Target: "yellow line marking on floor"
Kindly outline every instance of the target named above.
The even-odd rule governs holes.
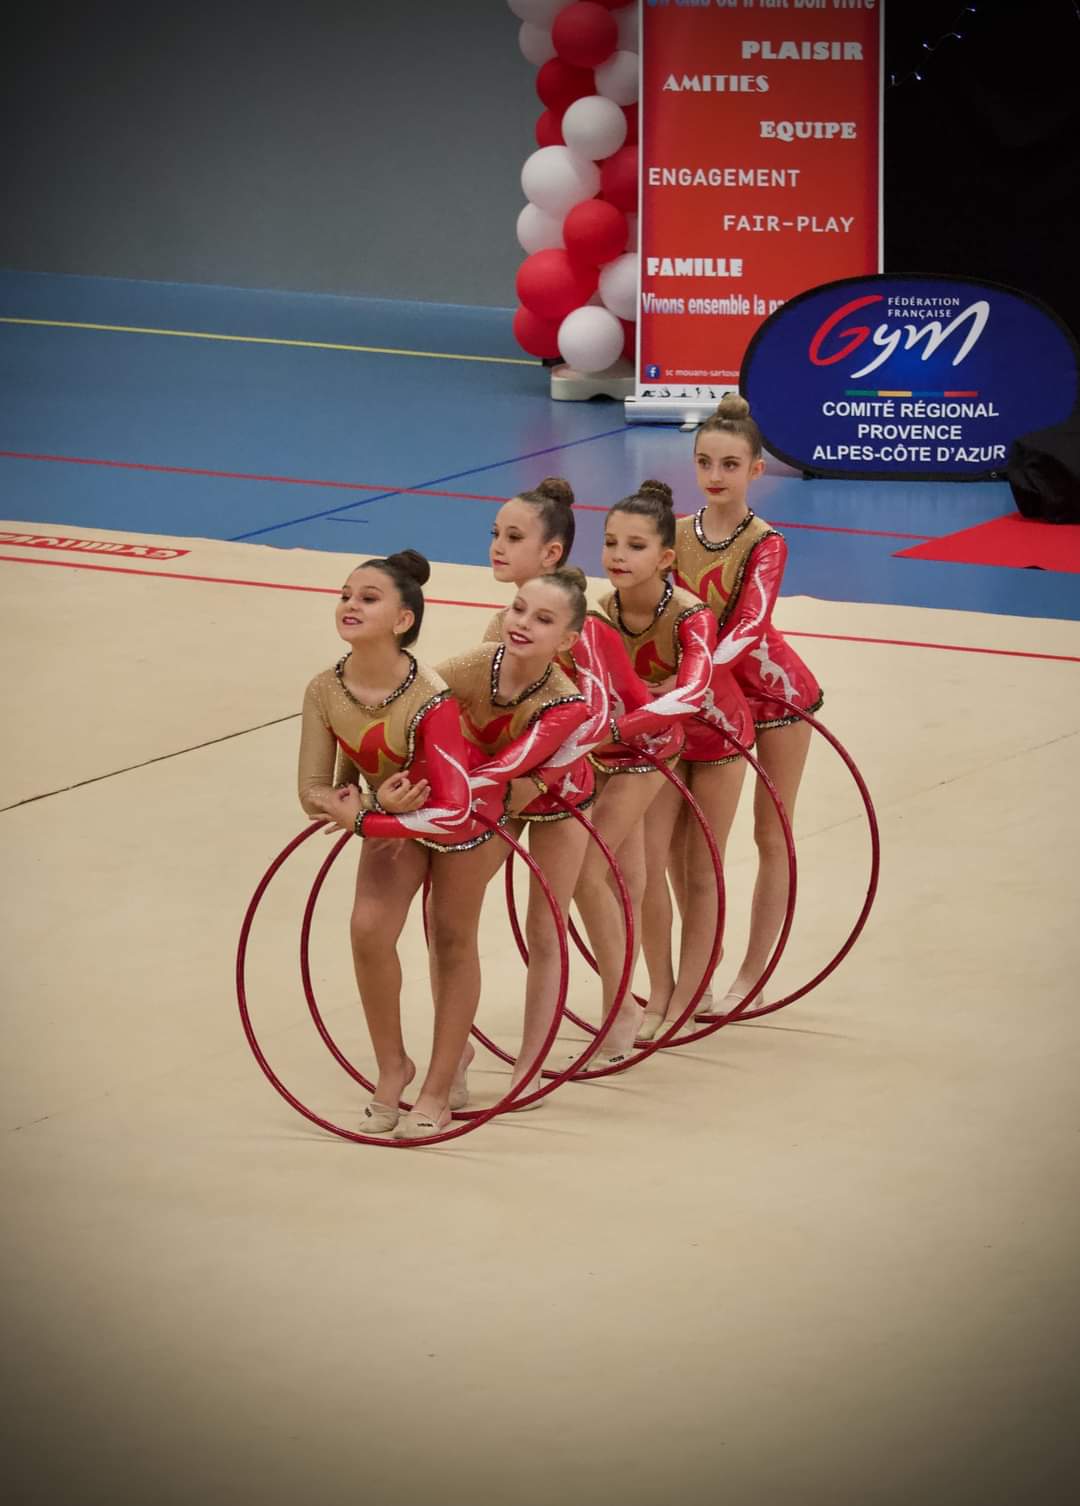
[[[82,322],[0,316],[0,323],[6,324],[152,335],[241,343],[250,343],[314,349],[501,364],[536,365],[535,361],[527,359],[377,347],[340,343],[251,336],[210,332],[188,331]]]

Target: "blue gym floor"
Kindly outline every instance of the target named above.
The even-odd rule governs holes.
[[[552,403],[545,374],[513,342],[509,310],[0,271],[0,468],[5,516],[19,521],[234,540],[371,555],[410,545],[445,563],[484,563],[494,503],[552,473],[568,476],[579,499],[577,563],[598,575],[603,509],[649,475],[670,482],[682,513],[697,507],[688,436],[671,427],[627,427],[617,402]],[[952,608],[1045,618],[1080,619],[1076,575],[895,558],[897,550],[1009,513],[1014,505],[1005,483],[807,482],[777,464],[754,488],[755,509],[785,530],[791,552],[784,592],[837,600]]]

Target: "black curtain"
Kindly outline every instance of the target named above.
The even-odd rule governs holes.
[[[1072,0],[979,0],[973,13],[941,0],[891,0],[886,6],[885,91],[885,271],[957,274],[1001,282],[1040,297],[1080,336],[1080,7]],[[948,39],[931,53],[921,46],[952,30],[962,33],[962,40]]]

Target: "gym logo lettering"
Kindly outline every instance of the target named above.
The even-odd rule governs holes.
[[[943,325],[938,318],[932,318],[921,327],[909,322],[894,330],[884,321],[872,331],[867,324],[852,325],[838,332],[838,338],[847,340],[840,348],[823,355],[822,348],[842,321],[860,309],[885,302],[883,294],[873,294],[846,303],[822,322],[811,339],[808,352],[810,361],[817,366],[830,366],[843,360],[869,341],[881,351],[873,360],[849,373],[852,378],[864,376],[880,367],[901,347],[907,352],[925,341],[919,357],[923,361],[930,359],[952,334],[970,320],[970,325],[951,362],[955,368],[967,357],[980,339],[990,315],[990,303],[982,299],[974,301]]]

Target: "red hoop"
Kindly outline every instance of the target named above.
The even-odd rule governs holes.
[[[519,953],[527,963],[528,955],[517,912],[513,883],[512,859],[506,865],[505,883],[507,906],[512,932],[518,945]],[[572,918],[568,922],[568,935],[574,942],[579,953],[593,972],[599,972],[595,958]],[[663,768],[674,781],[691,808],[708,841],[710,833],[703,813],[693,800],[685,783],[664,764]],[[717,874],[718,910],[718,926],[722,940],[725,911],[725,893],[721,866]],[[594,1036],[601,1027],[594,1025],[567,1009],[566,1018],[578,1027]],[[626,888],[616,860],[597,833],[597,838],[604,850],[610,866],[617,875],[621,893]],[[644,757],[656,763],[649,754],[630,749],[621,755],[624,759]],[[633,995],[639,1005],[645,1003],[639,996]],[[613,760],[619,755],[611,755]]]
[[[692,792],[667,766],[650,754],[645,754],[682,792],[698,819],[706,838],[718,885],[718,896],[721,900],[717,925],[709,960],[689,1003],[673,1023],[659,1032],[653,1040],[636,1047],[638,1055],[608,1069],[611,1073],[624,1070],[657,1050],[694,1044],[740,1016],[744,1003],[729,1014],[709,1021],[699,1029],[676,1041],[675,1036],[695,1012],[715,969],[722,939],[723,897],[722,863],[714,837]],[[788,900],[784,921],[765,968],[746,999],[753,998],[766,983],[779,963],[787,944],[793,922],[797,892],[797,858],[790,821],[773,782],[756,758],[745,748],[729,739],[763,782],[775,806],[785,838],[788,860]]]
[[[336,1136],[357,1143],[397,1149],[412,1149],[430,1147],[468,1134],[507,1109],[522,1096],[554,1042],[563,1018],[569,975],[569,955],[561,910],[543,873],[531,855],[506,832],[482,816],[475,817],[497,834],[524,860],[538,880],[549,906],[556,929],[560,958],[560,988],[551,1024],[535,1065],[506,1094],[487,1109],[474,1111],[466,1120],[433,1135],[418,1140],[381,1138],[346,1129],[319,1115],[293,1095],[272,1069],[257,1039],[248,1008],[245,971],[249,937],[257,910],[271,881],[292,853],[304,842],[324,827],[314,823],[300,833],[278,854],[264,874],[248,904],[241,927],[236,960],[236,992],[241,1020],[247,1042],[261,1070],[277,1092],[301,1115]],[[309,1001],[320,1034],[338,1061],[354,1080],[365,1082],[333,1043],[311,994]],[[321,866],[314,888],[316,897],[330,868],[352,835],[347,832]],[[309,893],[303,937],[308,937],[315,903]],[[306,950],[302,949],[302,965],[306,971]]]
[[[602,1068],[592,1074],[582,1070],[600,1046],[612,1027],[630,986],[634,953],[634,926],[632,904],[625,880],[612,851],[593,824],[583,813],[560,796],[555,796],[559,804],[584,827],[600,848],[614,877],[622,905],[626,939],[623,967],[612,1004],[599,1027],[590,1027],[593,1037],[567,1067],[557,1071],[541,1066],[548,1047],[538,1056],[543,1082],[542,1086],[514,1105],[515,1109],[538,1102],[568,1080],[585,1080],[591,1075],[602,1075]],[[506,1052],[474,1025],[471,1035],[504,1063],[516,1064],[516,1058]],[[512,928],[523,960],[528,967],[529,954],[511,898],[510,916]],[[512,869],[513,857],[511,853],[506,864],[508,881],[512,886]],[[564,1018],[577,1018],[564,1008]],[[465,1117],[474,1111],[464,1110],[459,1115]]]
[[[646,1059],[657,1049],[666,1049],[696,1043],[724,1025],[740,1019],[747,1004],[765,985],[779,964],[789,939],[794,917],[797,893],[797,859],[790,822],[774,783],[750,751],[729,739],[736,750],[750,765],[765,787],[777,811],[787,846],[789,879],[787,908],[781,930],[765,968],[742,1004],[728,1014],[699,1021],[705,1027],[679,1039],[675,1037],[697,1008],[714,971],[722,940],[726,906],[722,864],[713,835],[700,806],[683,780],[662,761],[647,753],[635,753],[651,762],[677,787],[701,828],[709,850],[717,885],[718,905],[717,928],[709,961],[690,1003],[675,1022],[658,1033],[654,1040],[637,1046],[625,1062],[580,1074],[581,1081],[622,1071]],[[524,948],[513,898],[508,864],[508,905],[511,911],[511,925],[520,949]],[[569,931],[584,959],[596,970],[595,960],[572,925]],[[567,1017],[590,1031],[597,1029],[567,1011]]]
[[[853,927],[839,949],[809,982],[778,1000],[754,1009],[744,1009],[745,1001],[756,997],[764,985],[761,981],[744,995],[744,1004],[730,1014],[720,1017],[722,1022],[743,1023],[775,1012],[795,1002],[813,990],[833,972],[850,952],[864,927],[876,897],[880,868],[880,838],[876,812],[866,783],[852,756],[836,736],[816,718],[783,698],[769,692],[757,691],[758,695],[777,704],[806,723],[832,746],[851,773],[863,803],[870,834],[871,860],[866,895]]]

